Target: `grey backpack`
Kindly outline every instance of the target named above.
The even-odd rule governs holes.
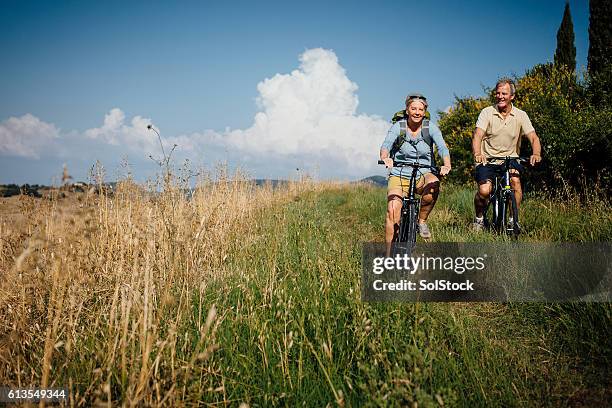
[[[434,152],[434,143],[429,131],[429,119],[423,119],[422,127],[421,132],[422,139],[430,146],[431,166],[436,168],[436,160]],[[396,139],[391,149],[390,153],[390,157],[394,159],[395,156],[405,142],[407,142],[406,138],[407,130],[407,120],[399,120],[400,128],[400,135]]]

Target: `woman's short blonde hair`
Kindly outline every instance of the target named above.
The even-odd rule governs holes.
[[[418,101],[424,104],[425,110],[427,110],[428,106],[428,104],[426,98],[422,95],[418,93],[411,93],[406,97],[405,104],[407,109],[413,101]]]

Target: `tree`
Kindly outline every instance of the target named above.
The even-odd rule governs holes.
[[[589,5],[589,40],[588,63],[588,71],[591,76],[595,76],[602,72],[606,71],[612,63],[612,2],[609,0],[590,0]]]
[[[569,3],[566,3],[563,18],[560,26],[557,32],[557,46],[554,58],[555,65],[559,66],[562,65],[566,66],[570,71],[575,71],[576,65],[576,49],[574,43],[575,38],[570,10]]]

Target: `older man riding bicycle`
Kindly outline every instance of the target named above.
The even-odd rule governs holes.
[[[484,226],[484,218],[483,213],[492,190],[492,181],[496,172],[502,164],[497,161],[487,162],[490,157],[519,157],[521,135],[528,139],[532,148],[532,154],[529,161],[532,166],[541,161],[541,148],[539,139],[527,114],[511,104],[515,97],[515,85],[511,79],[504,78],[497,81],[495,96],[498,104],[483,109],[478,118],[472,141],[472,148],[476,164],[474,176],[478,184],[478,189],[475,195],[474,202],[475,211],[474,230],[481,230]],[[516,198],[517,207],[521,204],[522,190],[519,175],[524,169],[518,162],[511,162],[511,179],[510,184]]]

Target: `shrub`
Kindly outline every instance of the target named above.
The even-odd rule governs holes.
[[[453,171],[449,174],[448,179],[455,182],[466,183],[472,180],[471,175],[474,163],[471,148],[472,133],[480,111],[491,103],[487,98],[480,98],[470,97],[462,98],[456,97],[455,104],[450,108],[449,112],[439,112],[440,117],[439,126],[449,149],[452,161]]]

